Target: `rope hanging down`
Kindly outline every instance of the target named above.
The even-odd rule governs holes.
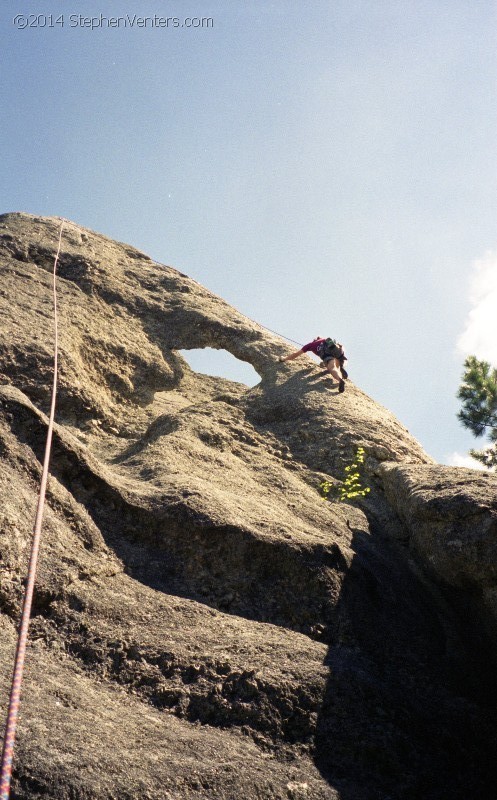
[[[57,389],[58,354],[58,327],[56,281],[57,268],[60,252],[64,223],[74,224],[64,218],[60,217],[61,222],[57,250],[54,261],[53,270],[54,345],[54,361],[52,395],[43,466],[36,513],[26,587],[19,630],[12,682],[2,752],[0,780],[0,800],[9,800],[14,747],[19,710],[21,689],[27,643],[29,625],[36,574],[47,483],[54,421]],[[297,345],[302,346],[300,343],[251,320],[258,326]],[[157,262],[153,262],[160,266],[168,266]]]
[[[60,252],[64,220],[62,220],[60,228],[57,252],[54,260],[53,271],[54,340],[54,364],[52,396],[43,467],[30,556],[26,589],[23,604],[15,661],[2,754],[0,785],[0,800],[8,800],[10,795],[10,787],[12,771],[13,754],[20,700],[21,688],[33,594],[36,572],[47,483],[55,409],[57,386],[58,328],[57,311],[56,278],[57,264]]]

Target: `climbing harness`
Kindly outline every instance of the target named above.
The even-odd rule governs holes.
[[[328,338],[318,345],[317,351],[317,355],[324,361],[334,358],[343,362],[346,358],[342,346],[333,339]]]
[[[48,474],[55,409],[57,385],[58,332],[57,309],[56,280],[57,265],[60,253],[64,220],[61,220],[57,252],[54,260],[53,271],[54,340],[54,359],[52,397],[42,473],[28,570],[28,574],[18,638],[13,676],[9,701],[6,726],[2,752],[0,783],[0,800],[8,800],[10,793],[10,787],[12,772],[13,754],[20,701],[21,688],[27,641],[37,564]]]

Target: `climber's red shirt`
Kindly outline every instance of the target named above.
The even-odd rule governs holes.
[[[308,352],[310,351],[317,355],[318,355],[318,347],[326,340],[323,338],[319,338],[315,340],[306,344],[302,348],[302,352]]]

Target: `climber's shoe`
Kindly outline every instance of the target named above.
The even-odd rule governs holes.
[[[344,380],[340,380],[339,383],[339,392],[342,393],[344,392],[345,388],[345,384]]]

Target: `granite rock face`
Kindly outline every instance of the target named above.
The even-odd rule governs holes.
[[[33,612],[13,787],[16,798],[190,800],[262,800],[493,797],[496,777],[494,640],[496,478],[436,465],[395,417],[350,382],[343,395],[310,357],[280,365],[276,360],[289,346],[175,269],[158,264],[131,247],[66,222],[59,261],[60,378],[48,500]],[[61,221],[22,214],[0,216],[0,696],[5,709],[43,453],[52,376],[53,346],[51,275]],[[193,372],[178,351],[202,347],[222,348],[253,366],[262,379],[254,388]],[[358,446],[365,447],[371,495],[359,505],[323,501],[317,488],[324,479],[340,484]]]
[[[477,632],[480,627],[486,634],[493,650],[497,652],[497,477],[494,473],[457,468],[384,464],[380,469],[385,493],[389,503],[405,524],[410,549],[432,579],[442,584],[452,597],[452,603],[458,604],[459,612],[469,614],[475,619]]]

